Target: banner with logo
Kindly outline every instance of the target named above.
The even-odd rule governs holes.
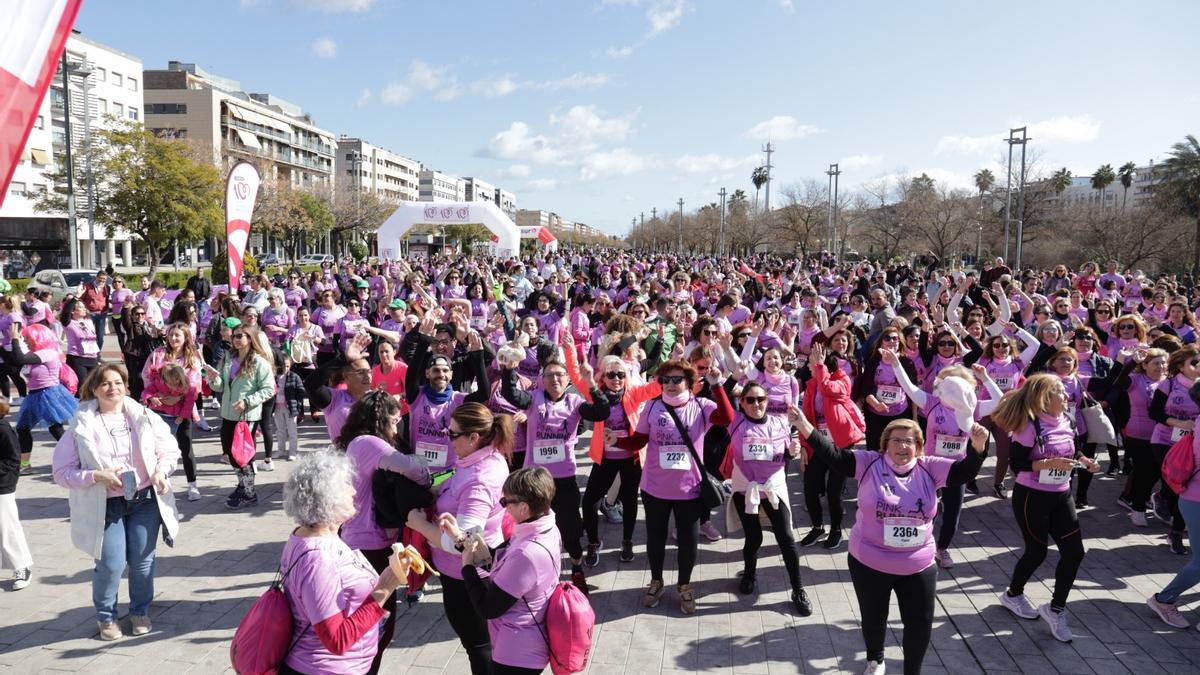
[[[2,205],[36,117],[60,59],[81,4],[81,0],[50,0],[28,1],[0,0],[0,81],[0,205]]]
[[[227,181],[226,198],[227,246],[229,285],[231,292],[237,292],[242,277],[244,256],[250,230],[250,224],[257,194],[261,179],[257,169],[249,162],[241,161],[234,165],[230,171]]]

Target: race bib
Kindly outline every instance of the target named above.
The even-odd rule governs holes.
[[[994,380],[1000,390],[1006,392],[1012,389],[1014,385],[1014,378],[1011,376],[1003,376],[1001,377],[996,377]]]
[[[691,469],[691,460],[690,453],[685,445],[664,445],[659,447],[660,468],[664,470],[673,470],[686,471]]]
[[[962,455],[966,448],[967,437],[940,434],[935,435],[934,455],[945,457],[956,457]]]
[[[1039,484],[1050,485],[1059,485],[1066,484],[1070,479],[1071,471],[1058,469],[1044,469],[1039,472],[1038,480]]]
[[[743,446],[743,459],[747,461],[771,461],[775,453],[772,447],[764,443],[745,443]]]
[[[95,356],[100,352],[96,341],[92,340],[83,340],[81,343],[82,352],[84,357],[91,357]]]
[[[415,455],[419,460],[424,462],[427,467],[432,468],[441,468],[447,466],[448,452],[448,446],[444,444],[417,441]]]
[[[1172,443],[1179,441],[1187,432],[1187,430],[1182,428],[1176,427],[1171,427],[1171,435],[1170,439]]]
[[[534,463],[541,465],[553,464],[564,461],[566,458],[565,446],[561,440],[553,439],[547,439],[534,441]]]
[[[795,325],[800,325],[802,322],[802,315],[799,311],[788,315],[788,323]]]
[[[896,386],[878,385],[875,395],[879,402],[884,405],[889,407],[903,401],[904,397],[903,391],[900,387]]]
[[[485,329],[487,324],[486,317],[479,315],[473,315],[470,320],[470,327],[476,330],[481,330]]]
[[[926,540],[931,528],[931,522],[916,518],[900,517],[884,518],[884,543],[888,548],[903,549],[913,549],[921,546]]]

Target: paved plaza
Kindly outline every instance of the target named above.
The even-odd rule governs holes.
[[[52,483],[49,469],[51,441],[43,432],[37,436],[34,475],[21,478],[16,495],[35,562],[33,585],[21,592],[0,591],[0,668],[7,672],[164,673],[230,673],[228,651],[231,634],[249,606],[269,583],[291,526],[281,508],[281,488],[291,466],[280,460],[274,473],[259,473],[260,505],[247,511],[229,512],[223,502],[235,481],[221,457],[216,433],[198,434],[197,450],[202,501],[188,503],[180,493],[181,531],[174,549],[159,545],[151,635],[108,643],[99,642],[90,599],[91,562],[69,543],[66,491]],[[1121,481],[1100,477],[1092,488],[1094,507],[1081,516],[1088,553],[1069,604],[1074,643],[1054,642],[1042,621],[1018,621],[995,602],[1021,547],[1008,503],[982,496],[967,499],[955,551],[957,565],[939,576],[937,612],[926,672],[1126,673],[1200,672],[1200,631],[1167,629],[1144,605],[1145,598],[1166,583],[1185,559],[1168,552],[1161,523],[1137,531],[1114,502]],[[859,672],[864,664],[856,604],[846,568],[846,545],[830,553],[819,545],[801,550],[802,575],[814,603],[814,616],[802,619],[791,614],[785,572],[770,533],[760,555],[759,595],[747,598],[736,593],[736,575],[741,568],[740,535],[702,545],[695,580],[699,595],[697,614],[681,616],[673,591],[673,549],[668,548],[667,595],[657,609],[642,609],[639,596],[649,579],[642,528],[639,524],[635,562],[621,564],[612,548],[620,539],[619,525],[601,525],[608,546],[590,577],[597,624],[588,673],[726,673]],[[421,602],[401,611],[394,642],[384,658],[384,673],[467,673],[467,661],[443,615],[440,592],[434,586]],[[1048,601],[1056,554],[1053,550],[1027,591],[1035,604]],[[892,671],[900,672],[899,622],[894,608],[887,655]],[[325,427],[306,423],[302,427],[305,448],[324,446]],[[800,506],[798,534],[804,533],[808,519]],[[586,452],[580,452],[581,476],[587,474]],[[1189,606],[1184,613],[1195,624],[1200,615]],[[127,611],[126,585],[122,583],[121,612]],[[1183,599],[1195,606],[1195,591]],[[803,504],[797,489],[792,504]]]

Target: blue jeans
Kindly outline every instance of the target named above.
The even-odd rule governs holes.
[[[154,411],[169,427],[172,435],[176,434],[178,427],[176,415],[170,415],[162,412]]]
[[[1200,583],[1200,536],[1200,501],[1195,501],[1179,499],[1178,504],[1179,509],[1183,516],[1187,526],[1191,548],[1191,560],[1181,568],[1173,580],[1156,596],[1161,603],[1175,604],[1180,596],[1189,589]]]
[[[137,492],[133,501],[126,501],[123,497],[109,498],[107,502],[101,559],[97,560],[93,580],[93,601],[98,622],[116,621],[119,583],[128,562],[129,570],[130,615],[147,616],[153,595],[153,575],[156,545],[162,522],[157,502],[153,493],[153,486]]]
[[[90,317],[94,325],[98,348],[102,351],[103,347],[108,313],[106,311],[102,312],[90,313]]]

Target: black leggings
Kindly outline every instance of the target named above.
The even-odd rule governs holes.
[[[1008,591],[1011,597],[1021,595],[1027,582],[1046,557],[1049,539],[1053,538],[1059,550],[1060,559],[1055,571],[1055,582],[1051,605],[1055,609],[1063,610],[1085,553],[1078,519],[1072,503],[1070,491],[1050,492],[1032,489],[1018,483],[1013,490],[1011,498],[1015,518],[1024,538],[1025,550],[1015,567]]]
[[[65,361],[66,365],[74,372],[80,385],[82,384],[90,372],[98,367],[99,363],[95,357],[86,357],[67,354]]]
[[[865,444],[867,449],[875,451],[880,450],[880,442],[883,431],[890,422],[899,419],[911,419],[911,405],[907,406],[901,413],[893,416],[880,415],[871,410],[869,405],[863,404],[866,427]]]
[[[272,396],[262,404],[260,412],[260,420],[253,425],[253,430],[260,430],[262,434],[262,442],[265,460],[272,459],[274,426],[273,423],[273,415],[276,404],[276,398]]]
[[[902,649],[904,660],[904,673],[911,675],[918,675],[931,638],[937,573],[937,566],[932,564],[922,571],[908,575],[892,575],[869,567],[860,562],[852,555],[848,555],[848,567],[859,605],[862,631],[868,660],[881,661],[884,656],[884,648],[891,593],[895,591],[903,627]]]
[[[32,430],[28,428],[17,427],[17,432],[21,454],[31,454],[33,445]],[[57,442],[64,434],[64,426],[61,424],[52,424],[48,426],[48,431]]]
[[[797,589],[802,587],[798,560],[789,508],[773,508],[766,500],[760,502],[759,506],[766,514],[770,522],[786,568],[792,588]],[[744,563],[744,574],[752,579],[756,576],[757,562],[757,554],[763,542],[763,533],[758,514],[745,514],[745,493],[735,492],[732,496],[734,506],[741,522],[744,532],[744,543],[742,551]]]
[[[962,506],[964,501],[966,488],[965,484],[950,484],[941,490],[942,506],[942,522],[938,533],[936,547],[940,550],[945,550],[949,548],[958,528]]]
[[[175,435],[177,442],[181,452],[183,465],[187,482],[192,483],[196,482],[195,459],[192,441],[192,421],[185,417],[183,422],[177,423],[177,429]],[[190,415],[190,410],[186,412]]]
[[[1132,461],[1131,487],[1129,493],[1130,501],[1135,512],[1144,512],[1147,506],[1147,502],[1154,485],[1161,477],[1161,464],[1154,460],[1155,455],[1149,440],[1129,438],[1124,438],[1126,459]]]
[[[652,580],[662,582],[669,522],[672,513],[674,513],[677,536],[678,566],[678,585],[688,584],[697,558],[700,515],[706,510],[699,498],[682,500],[659,499],[642,490],[641,494],[645,515],[647,538],[647,555],[650,564]]]
[[[454,630],[468,656],[473,675],[489,675],[492,671],[492,649],[486,622],[474,607],[467,593],[464,581],[441,574],[440,578],[442,589],[444,607],[448,622]]]
[[[618,500],[623,508],[623,541],[631,541],[635,529],[638,505],[638,488],[640,484],[641,470],[634,457],[620,459],[606,459],[600,463],[593,465],[582,500],[582,514],[583,524],[589,544],[599,543],[598,522],[598,510],[603,499],[619,474],[621,481]]]
[[[580,492],[575,476],[565,478],[555,478],[555,495],[552,500],[551,506],[555,514],[557,527],[562,538],[563,546],[570,556],[573,562],[581,559],[582,553],[581,537],[583,529],[580,506]]]
[[[11,363],[0,356],[0,393],[6,398],[11,398],[10,393],[9,380],[15,385],[18,395],[24,397],[27,393],[26,383],[20,372],[22,367],[18,364]]]
[[[1186,528],[1186,526],[1178,505],[1178,495],[1168,486],[1166,482],[1162,480],[1159,495],[1168,507],[1172,520],[1172,533],[1182,534]],[[1161,468],[1171,446],[1160,444],[1151,444],[1151,460],[1157,474],[1155,480],[1161,477]],[[1153,487],[1152,481],[1146,491],[1147,498],[1150,491]]]
[[[804,470],[804,488],[806,508],[810,516],[813,528],[823,527],[823,516],[821,500],[822,494],[827,498],[830,514],[831,530],[841,530],[843,517],[842,492],[846,478],[842,474],[831,469],[825,461],[814,455],[808,462]]]
[[[1075,489],[1075,500],[1080,501],[1087,502],[1089,489],[1093,478],[1092,472],[1082,468],[1074,470],[1076,480]],[[1082,455],[1091,459],[1095,459],[1097,452],[1098,445],[1086,442],[1086,435],[1076,436],[1075,447],[1079,450]]]
[[[492,663],[492,671],[493,675],[538,675],[544,672],[544,668],[539,669],[535,668],[525,668],[501,664],[493,660]]]

